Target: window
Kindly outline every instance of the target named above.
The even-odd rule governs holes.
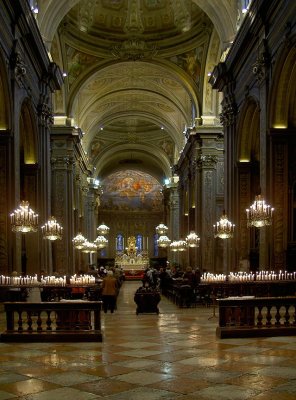
[[[158,234],[155,234],[154,237],[154,242],[153,240],[154,245],[153,247],[154,251],[153,253],[155,257],[158,257],[159,253],[158,245],[157,242],[158,238]]]
[[[124,239],[122,234],[118,234],[116,240],[116,252],[124,252]]]
[[[137,251],[138,253],[143,251],[143,236],[141,234],[137,234],[136,237],[136,243]]]

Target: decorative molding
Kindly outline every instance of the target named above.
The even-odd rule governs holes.
[[[40,102],[37,106],[37,111],[40,122],[44,125],[48,126],[53,125],[54,119],[53,120],[53,115],[51,109],[48,104],[44,103],[45,102]]]
[[[218,160],[218,157],[215,155],[201,155],[195,160],[196,166],[196,167],[200,169],[203,168],[215,168]]]
[[[227,127],[233,125],[235,121],[235,119],[237,112],[237,106],[233,96],[230,96],[226,98],[222,107],[222,111],[220,114],[220,123],[225,127]]]
[[[130,39],[125,41],[119,46],[113,46],[111,49],[111,54],[115,57],[120,59],[127,60],[136,61],[144,59],[152,59],[157,53],[157,49],[155,45],[147,45],[146,41],[141,40],[136,37]]]
[[[258,56],[255,63],[252,66],[252,71],[254,75],[255,75],[258,82],[261,83],[267,76],[268,69],[270,62],[270,56],[267,45],[267,41],[265,38],[262,42],[263,48],[264,46],[264,51],[260,54]]]
[[[14,72],[14,75],[15,79],[20,87],[20,88],[24,88],[25,84],[24,83],[24,77],[26,76],[27,72],[27,67],[20,54],[16,49],[16,42],[15,42],[13,50],[10,57],[10,65]]]
[[[263,56],[261,56],[257,58],[255,63],[252,66],[252,71],[254,75],[255,75],[258,82],[260,83],[266,78],[267,74],[267,63]]]
[[[54,170],[61,169],[68,170],[69,166],[74,164],[74,161],[72,157],[66,156],[55,156],[57,157],[52,156],[51,159],[51,163],[53,171]]]

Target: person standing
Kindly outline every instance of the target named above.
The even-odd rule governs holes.
[[[106,314],[109,308],[112,314],[113,313],[115,308],[116,303],[116,299],[118,291],[118,287],[117,280],[113,275],[113,271],[109,270],[107,272],[107,276],[103,279],[102,286],[102,292],[103,310]]]

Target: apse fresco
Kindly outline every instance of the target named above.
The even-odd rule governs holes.
[[[103,193],[100,198],[101,204],[101,208],[106,210],[139,211],[144,210],[161,211],[162,207],[162,187],[156,179],[145,173],[139,171],[129,170],[125,170],[114,173],[110,175],[104,180],[102,181]]]

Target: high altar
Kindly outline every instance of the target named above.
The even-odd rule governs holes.
[[[145,270],[149,265],[149,260],[147,252],[143,251],[138,251],[138,248],[136,246],[136,240],[135,236],[128,237],[128,245],[126,248],[124,253],[117,253],[115,260],[115,265],[116,265],[122,268],[124,272],[126,277],[134,277],[134,278],[138,277],[142,278]]]

